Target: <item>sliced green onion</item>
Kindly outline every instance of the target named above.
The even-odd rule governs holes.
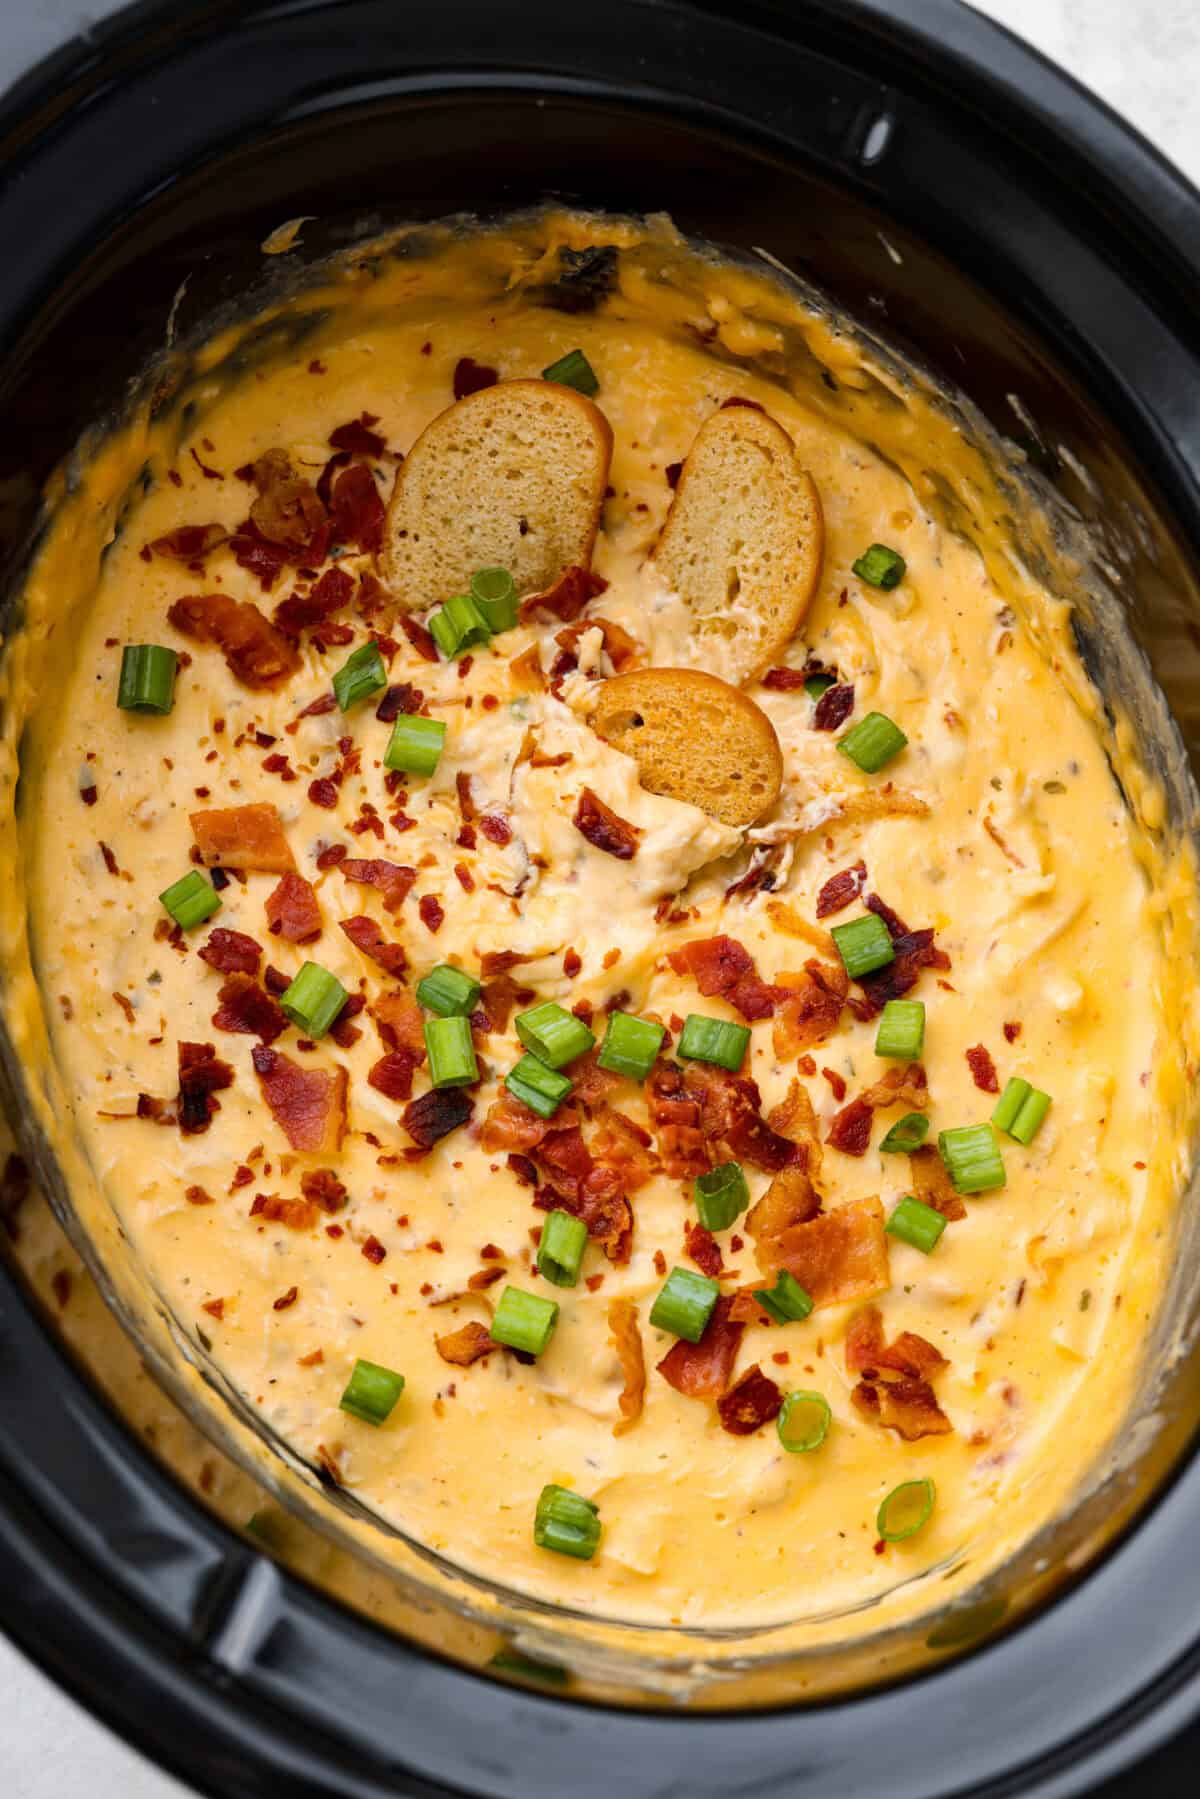
[[[640,1082],[646,1079],[658,1055],[665,1036],[665,1028],[648,1020],[619,1011],[609,1013],[605,1036],[597,1059],[600,1067]]]
[[[877,773],[905,747],[908,741],[904,732],[883,713],[870,712],[837,741],[837,748],[865,773]]]
[[[818,1449],[823,1443],[828,1432],[832,1417],[828,1401],[820,1394],[811,1391],[797,1390],[786,1395],[776,1421],[778,1438],[784,1449],[790,1453],[806,1453]]]
[[[428,619],[428,628],[444,657],[449,660],[473,646],[490,642],[491,630],[487,618],[472,595],[454,595],[447,599],[442,607]]]
[[[458,1087],[472,1084],[480,1079],[469,1019],[458,1014],[427,1019],[424,1024],[424,1035],[428,1059],[431,1084],[434,1088]]]
[[[991,1115],[991,1121],[997,1129],[1009,1132],[1020,1111],[1022,1106],[1033,1090],[1031,1084],[1017,1077],[1009,1078],[999,1100]]]
[[[869,584],[886,590],[895,589],[906,572],[906,562],[899,553],[887,546],[875,543],[852,564],[852,573]]]
[[[935,1504],[936,1490],[933,1480],[926,1478],[902,1482],[884,1498],[877,1512],[876,1525],[881,1539],[891,1542],[902,1541],[916,1534],[928,1522]]]
[[[806,695],[815,702],[832,686],[836,684],[836,679],[833,675],[818,673],[807,678],[804,684]]]
[[[175,650],[160,645],[130,645],[123,648],[119,678],[117,704],[120,709],[143,713],[165,715],[172,711],[178,658]]]
[[[742,1168],[736,1161],[729,1161],[698,1177],[694,1182],[693,1195],[701,1225],[710,1232],[726,1230],[749,1204],[749,1190]]]
[[[554,1331],[559,1312],[557,1303],[511,1286],[506,1286],[489,1327],[489,1334],[495,1342],[534,1356],[540,1355],[546,1348]]]
[[[498,567],[489,567],[477,571],[472,577],[470,585],[471,594],[492,633],[499,633],[513,628],[518,623],[518,602],[515,584],[508,570]]]
[[[308,1038],[319,1039],[327,1033],[347,1001],[347,991],[335,976],[310,960],[303,965],[279,999],[279,1006],[292,1023]]]
[[[522,1679],[553,1687],[566,1687],[570,1679],[568,1670],[560,1665],[546,1662],[527,1656],[516,1650],[500,1650],[493,1655],[488,1666],[496,1671]]]
[[[573,1287],[578,1281],[588,1234],[584,1221],[560,1209],[549,1214],[543,1226],[536,1256],[537,1268],[540,1276],[556,1286]]]
[[[421,1006],[442,1016],[468,1016],[473,1010],[479,997],[481,985],[478,979],[449,964],[443,964],[435,967],[416,985],[416,999]]]
[[[581,1020],[554,1002],[545,1002],[516,1016],[514,1022],[518,1037],[527,1050],[550,1068],[558,1069],[590,1050],[596,1041],[594,1035]]]
[[[929,1130],[928,1116],[918,1112],[912,1112],[903,1116],[889,1129],[878,1146],[881,1153],[911,1153],[920,1147],[924,1142]]]
[[[368,1423],[378,1426],[387,1420],[402,1392],[405,1384],[405,1377],[385,1367],[359,1358],[355,1363],[350,1379],[339,1401],[340,1409]]]
[[[447,729],[446,722],[415,714],[400,716],[395,720],[383,760],[387,769],[428,776],[435,772],[441,756]]]
[[[600,384],[587,358],[581,349],[574,349],[542,371],[543,379],[572,387],[588,397],[595,396]]]
[[[353,652],[340,669],[335,672],[332,683],[335,696],[342,713],[387,687],[387,673],[378,645],[373,639]]]
[[[927,1255],[935,1248],[946,1226],[947,1219],[934,1208],[906,1194],[898,1203],[887,1222],[886,1231]]]
[[[780,1324],[804,1320],[812,1313],[814,1303],[811,1297],[790,1272],[781,1268],[777,1273],[774,1287],[770,1289],[755,1289],[754,1296],[758,1303]]]
[[[1008,1130],[1009,1135],[1024,1146],[1028,1146],[1040,1128],[1052,1102],[1049,1095],[1039,1089],[1032,1089],[1024,1101],[1016,1118]]]
[[[746,1026],[704,1015],[690,1014],[686,1019],[677,1047],[679,1057],[715,1064],[733,1072],[740,1070],[752,1035]]]
[[[573,1083],[558,1071],[549,1068],[535,1056],[527,1054],[520,1058],[505,1078],[505,1085],[513,1095],[542,1118],[549,1119],[571,1091]]]
[[[655,1300],[650,1313],[650,1323],[653,1328],[665,1331],[694,1343],[700,1341],[720,1293],[718,1282],[677,1266],[671,1272]]]
[[[894,950],[892,941],[884,924],[873,912],[839,926],[834,926],[831,933],[848,975],[855,979],[880,969],[894,960]]]
[[[597,1505],[574,1491],[552,1483],[544,1487],[537,1503],[534,1526],[534,1541],[537,1546],[583,1560],[591,1560],[600,1541],[601,1527]]]
[[[1007,1177],[992,1123],[974,1126],[956,1128],[939,1133],[938,1148],[956,1191],[968,1194],[989,1191],[1004,1187]]]
[[[875,1053],[881,1057],[902,1059],[910,1061],[918,1059],[923,1051],[925,1023],[925,1008],[923,1002],[893,999],[886,1002],[880,1018],[875,1045]]]
[[[179,927],[189,929],[211,917],[221,906],[222,902],[219,895],[210,883],[194,868],[159,895],[160,901]]]

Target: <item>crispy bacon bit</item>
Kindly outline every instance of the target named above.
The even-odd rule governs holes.
[[[682,460],[664,465],[664,476],[669,488],[673,491],[677,488],[684,466]]]
[[[286,991],[290,983],[290,977],[272,965],[268,964],[263,973],[263,983],[269,993],[277,997]]]
[[[756,1257],[765,1274],[786,1267],[812,1297],[816,1307],[872,1296],[889,1285],[890,1276],[883,1207],[874,1196],[843,1204],[829,1212],[784,1229],[757,1246]]]
[[[435,1346],[440,1357],[450,1365],[466,1367],[501,1347],[491,1339],[485,1326],[477,1322],[469,1322],[451,1333],[435,1338]]]
[[[298,637],[303,630],[312,630],[322,625],[337,611],[348,604],[354,592],[355,582],[346,570],[335,566],[325,571],[306,594],[294,593],[277,605],[273,615],[275,625],[289,636]]]
[[[933,929],[908,930],[903,921],[880,897],[872,893],[866,896],[864,905],[882,919],[891,937],[894,951],[894,962],[874,973],[864,976],[859,983],[865,999],[855,1003],[855,1011],[864,1019],[881,1011],[888,1000],[901,997],[915,985],[922,968],[927,967],[945,971],[951,968],[949,957],[935,945]]]
[[[274,1049],[255,1047],[251,1056],[268,1106],[294,1150],[331,1155],[339,1150],[346,1126],[346,1069],[338,1067],[333,1070],[305,1069]]]
[[[205,944],[199,950],[200,959],[219,972],[257,975],[262,952],[259,945],[252,937],[235,930],[219,927],[213,929]]]
[[[376,888],[381,894],[385,909],[392,913],[397,912],[416,880],[416,868],[380,859],[345,858],[339,864],[339,871],[347,880]]]
[[[862,1156],[870,1144],[872,1111],[903,1103],[916,1110],[924,1110],[928,1105],[929,1099],[924,1068],[918,1062],[892,1069],[870,1088],[865,1090],[833,1118],[827,1142],[848,1155]]]
[[[318,1223],[319,1213],[317,1206],[311,1201],[259,1193],[255,1197],[248,1216],[265,1218],[269,1221],[283,1224],[287,1228],[298,1231],[311,1230]]]
[[[361,1247],[361,1252],[365,1259],[377,1266],[386,1258],[387,1252],[383,1244],[373,1235],[368,1235]]]
[[[852,712],[855,701],[855,690],[853,684],[837,684],[826,689],[815,704],[812,723],[814,729],[829,732],[838,729]]]
[[[177,1105],[178,1123],[183,1134],[199,1134],[207,1130],[219,1104],[213,1095],[233,1084],[234,1072],[231,1066],[216,1056],[214,1045],[179,1041],[178,1047],[179,1093]],[[142,1102],[139,1095],[139,1116]]]
[[[847,1089],[847,1083],[839,1073],[824,1065],[820,1071],[822,1075],[829,1083],[834,1099],[840,1103],[845,1097]]]
[[[201,562],[214,550],[228,540],[229,533],[223,525],[216,522],[202,525],[181,526],[149,543],[148,547],[153,553],[189,564]]]
[[[551,588],[527,598],[521,604],[521,615],[524,620],[536,613],[550,614],[566,624],[576,619],[590,600],[605,591],[609,585],[606,579],[579,566],[570,566],[562,573]]]
[[[439,659],[436,643],[428,629],[410,614],[404,614],[399,618],[399,623],[413,648],[421,658],[431,663],[437,663]]]
[[[293,1285],[273,1301],[273,1310],[279,1312],[290,1308],[296,1302],[299,1292],[298,1286]]]
[[[250,520],[246,520],[231,537],[229,545],[239,566],[256,576],[264,593],[272,588],[282,569],[290,559],[288,551],[268,541]]]
[[[632,1193],[639,1191],[659,1170],[659,1161],[653,1150],[651,1135],[624,1113],[602,1104],[596,1112],[596,1128],[592,1135],[590,1149],[596,1160],[614,1169],[620,1175],[622,1191]]]
[[[685,1230],[685,1251],[707,1277],[717,1279],[723,1271],[723,1261],[720,1248],[711,1232],[698,1223],[689,1223]]]
[[[202,1309],[216,1320],[221,1321],[224,1315],[225,1298],[218,1298],[210,1301],[202,1302]]]
[[[773,1047],[780,1060],[788,1060],[827,1040],[837,1028],[849,989],[849,981],[843,966],[812,959],[805,962],[803,973],[782,972],[777,978],[775,991],[784,993],[773,1027]]]
[[[212,1196],[201,1186],[193,1184],[188,1186],[185,1191],[185,1198],[189,1204],[201,1206],[215,1203]]]
[[[700,1127],[701,1107],[699,1100],[687,1090],[683,1069],[677,1063],[660,1061],[651,1072],[647,1089],[648,1105],[664,1173],[672,1179],[690,1179],[707,1171],[711,1164],[703,1132]]]
[[[810,671],[806,668],[797,669],[792,667],[776,666],[767,670],[762,677],[762,686],[771,691],[789,692],[803,688],[810,677]]]
[[[455,776],[456,791],[460,815],[464,822],[472,822],[477,815],[477,808],[473,797],[471,777],[467,771],[459,771]]]
[[[923,1337],[907,1331],[899,1334],[891,1346],[886,1345],[883,1332],[882,1317],[878,1307],[871,1305],[857,1313],[848,1328],[846,1340],[846,1364],[848,1372],[867,1375],[871,1378],[883,1370],[903,1376],[930,1377],[949,1365],[947,1359]]]
[[[271,1043],[287,1028],[288,1020],[275,1000],[261,987],[252,975],[235,971],[227,977],[218,991],[218,1008],[212,1019],[214,1028],[235,1033],[254,1035],[265,1044]]]
[[[499,847],[503,847],[511,842],[513,835],[512,828],[506,819],[496,814],[483,814],[479,820],[479,830],[483,836]]]
[[[489,1287],[505,1277],[505,1272],[503,1268],[494,1266],[475,1271],[468,1279],[468,1288],[473,1291],[484,1291]]]
[[[385,992],[372,1001],[370,1011],[385,1047],[408,1052],[417,1065],[425,1059],[425,1048],[422,1011],[413,994],[404,987]]]
[[[309,942],[320,935],[322,927],[321,915],[315,891],[310,882],[295,872],[289,871],[281,877],[277,886],[266,899],[265,908],[271,932],[293,943]]]
[[[742,1374],[734,1385],[718,1399],[717,1408],[722,1428],[731,1434],[738,1436],[750,1435],[775,1418],[782,1408],[782,1394],[776,1383],[762,1372],[757,1363]]]
[[[321,808],[332,810],[336,808],[338,801],[338,789],[335,782],[328,778],[318,778],[309,783],[308,796],[310,803]]]
[[[407,968],[407,957],[402,945],[387,941],[376,921],[364,915],[357,915],[339,922],[340,928],[360,952],[384,968],[389,975],[399,978]]]
[[[863,1095],[859,1095],[847,1106],[837,1113],[832,1121],[826,1141],[845,1154],[858,1157],[863,1156],[869,1147],[872,1126],[873,1108]]]
[[[205,865],[281,874],[293,870],[295,862],[276,807],[270,803],[256,803],[232,808],[213,808],[189,814],[191,829]]]
[[[520,1184],[535,1189],[539,1183],[539,1175],[535,1164],[526,1156],[513,1152],[507,1155],[506,1164]]]
[[[726,935],[719,935],[714,938],[694,941],[670,953],[668,960],[677,974],[692,974],[702,996],[722,996],[749,1022],[772,1016],[777,1004],[787,998],[783,989],[764,982],[758,975],[753,959],[740,942]]]
[[[542,1210],[553,1210],[557,1205],[581,1218],[610,1261],[621,1266],[629,1261],[633,1230],[633,1214],[623,1190],[625,1183],[619,1168],[593,1159],[577,1125],[548,1130],[536,1152],[544,1178],[535,1203]]]
[[[436,934],[440,928],[445,916],[444,909],[436,896],[428,894],[421,896],[418,902],[418,911],[422,922],[432,934]]]
[[[474,1100],[461,1089],[432,1089],[408,1104],[402,1117],[403,1125],[416,1144],[427,1149],[449,1133],[470,1120],[474,1110]]]
[[[984,1045],[977,1045],[964,1051],[976,1087],[983,1092],[995,1094],[1000,1090],[995,1066],[992,1057]]]
[[[952,1425],[938,1404],[929,1380],[948,1365],[945,1357],[925,1339],[915,1333],[902,1332],[889,1347],[885,1342],[881,1315],[875,1306],[868,1306],[853,1319],[846,1335],[846,1369],[863,1377],[851,1396],[858,1410],[909,1440],[952,1431]]]
[[[955,1189],[939,1152],[934,1146],[929,1145],[908,1153],[914,1197],[937,1211],[950,1222],[961,1220],[967,1216],[967,1209]]]
[[[717,1398],[725,1391],[736,1359],[745,1325],[731,1318],[732,1298],[725,1294],[718,1298],[705,1330],[698,1343],[692,1344],[681,1338],[657,1365],[658,1371],[668,1383],[685,1396]]]
[[[335,696],[331,690],[321,694],[302,709],[297,717],[302,718],[326,715],[336,709],[337,703]]]
[[[581,834],[596,848],[621,860],[631,860],[636,853],[641,834],[640,830],[621,818],[601,801],[591,788],[585,786],[582,790],[572,821]]]
[[[384,438],[369,427],[378,422],[376,416],[365,412],[359,418],[337,427],[331,432],[328,442],[336,450],[354,455],[360,455],[377,460],[383,457],[386,447]]]
[[[183,596],[170,606],[167,620],[183,635],[198,643],[214,643],[220,648],[232,673],[245,685],[253,689],[274,689],[300,668],[300,658],[288,639],[251,602],[239,601],[224,593]]]
[[[328,1214],[335,1214],[343,1208],[348,1197],[347,1189],[332,1169],[319,1168],[302,1173],[300,1180],[301,1191],[306,1199],[311,1201]]]
[[[482,1148],[489,1154],[501,1150],[523,1151],[535,1148],[547,1134],[550,1125],[503,1087],[484,1117],[480,1140]],[[537,1185],[536,1175],[529,1185]]]
[[[266,542],[281,546],[293,557],[313,565],[323,560],[328,542],[326,510],[311,483],[296,474],[286,452],[272,448],[250,466],[250,478],[257,490],[257,496],[250,508],[250,522]]]
[[[332,486],[330,508],[333,534],[337,542],[343,545],[353,545],[366,554],[375,554],[382,548],[385,510],[378,486],[369,468],[359,462],[339,472]]]
[[[633,1426],[643,1411],[646,1385],[645,1360],[636,1304],[630,1298],[616,1298],[609,1303],[607,1315],[608,1329],[620,1363],[624,1385],[618,1401],[621,1417],[614,1426],[613,1436],[625,1435]]]
[[[568,979],[575,979],[583,968],[582,959],[574,948],[570,946],[564,954],[562,963],[564,976]]]
[[[493,979],[484,982],[480,995],[480,1002],[487,1030],[499,1034],[506,1030],[512,1010],[520,995],[527,990],[523,989],[506,973],[501,973]]]
[[[837,913],[855,900],[864,890],[867,879],[866,863],[860,859],[856,864],[830,877],[821,888],[816,901],[816,916],[818,920]]]
[[[746,1232],[756,1243],[756,1260],[763,1270],[769,1272],[777,1265],[780,1243],[792,1227],[809,1222],[820,1214],[821,1202],[810,1175],[803,1169],[797,1167],[783,1170],[775,1176],[766,1191],[750,1210],[745,1221]]]
[[[1003,1033],[1007,1042],[1012,1044],[1020,1037],[1022,1030],[1022,1023],[1015,1021],[1011,1021],[1003,1023]]]
[[[453,372],[452,383],[454,398],[458,401],[476,392],[496,384],[499,380],[499,373],[495,368],[477,362],[469,356],[464,356],[457,361]]]
[[[408,1050],[391,1050],[373,1064],[367,1075],[368,1084],[394,1101],[406,1101],[411,1097],[413,1076],[418,1059]]]

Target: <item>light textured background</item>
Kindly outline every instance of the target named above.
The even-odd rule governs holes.
[[[1195,0],[981,0],[978,8],[1029,40],[1126,116],[1194,178],[1200,182],[1200,113],[1194,96],[1200,76],[1200,9]],[[164,1799],[192,1799],[187,1790],[143,1761],[68,1700],[0,1638],[0,1792],[8,1799]],[[89,7],[72,0],[0,0],[0,6],[22,9],[22,22],[5,26],[9,42],[25,54],[0,69],[0,87],[8,84],[25,65],[115,8],[100,0]]]

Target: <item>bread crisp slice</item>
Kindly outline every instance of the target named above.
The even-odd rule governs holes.
[[[609,470],[613,434],[603,414],[590,400],[569,387],[540,380],[514,380],[477,391],[444,410],[425,428],[400,467],[387,514],[384,550],[385,579],[403,611],[432,606],[468,589],[471,576],[482,567],[506,567],[521,595],[546,590],[571,566],[589,567]]]
[[[738,685],[763,672],[795,634],[816,589],[822,565],[824,530],[819,491],[800,463],[790,436],[766,413],[749,403],[732,403],[717,411],[699,431],[684,463],[674,498],[653,558],[661,577],[682,597],[694,616],[696,635],[724,676]]]
[[[762,709],[737,688],[707,673],[675,669],[650,669],[617,676],[602,684],[588,720],[600,737],[635,760],[641,785],[650,792],[691,803],[727,825],[743,828],[762,816],[778,799],[784,762],[774,727]]]

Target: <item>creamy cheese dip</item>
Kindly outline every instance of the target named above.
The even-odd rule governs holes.
[[[1062,600],[1042,590],[1002,540],[974,451],[931,405],[904,407],[878,367],[771,278],[695,255],[667,229],[552,217],[506,231],[445,235],[398,259],[350,263],[296,307],[312,324],[303,342],[250,363],[214,346],[183,436],[142,419],[95,448],[53,525],[27,585],[28,638],[41,645],[58,617],[53,705],[27,685],[37,657],[9,652],[9,683],[32,720],[20,763],[29,938],[61,1095],[120,1229],[169,1310],[271,1432],[389,1524],[478,1577],[604,1618],[696,1627],[753,1627],[865,1610],[863,1627],[930,1604],[917,1576],[971,1559],[977,1573],[1022,1541],[1071,1496],[1119,1420],[1166,1271],[1168,1216],[1188,1158],[1184,994],[1173,993],[1164,934],[1190,905],[1190,874],[1150,844],[1156,793],[1123,769],[1142,823],[1118,790]],[[642,1014],[739,1016],[668,962],[670,952],[723,933],[745,947],[765,982],[837,956],[824,932],[862,913],[862,900],[817,924],[817,897],[833,875],[863,862],[866,886],[950,959],[920,972],[931,1133],[988,1119],[997,1099],[973,1075],[968,1048],[1053,1095],[1049,1117],[1028,1148],[1001,1135],[1007,1186],[967,1201],[930,1256],[888,1236],[888,1284],[872,1298],[820,1306],[805,1322],[745,1328],[731,1378],[756,1364],[781,1388],[822,1394],[833,1418],[819,1451],[786,1454],[772,1423],[741,1437],[655,1371],[675,1339],[650,1327],[649,1310],[697,1215],[687,1182],[658,1171],[629,1196],[635,1226],[627,1262],[589,1246],[578,1286],[553,1289],[535,1274],[536,1194],[479,1131],[520,1048],[512,1027],[481,1037],[473,1118],[416,1160],[396,1101],[367,1079],[387,1049],[368,1008],[397,983],[349,941],[338,921],[365,914],[408,956],[407,985],[447,960],[476,973],[489,953],[520,956],[511,979],[541,1000]],[[529,378],[575,347],[594,367],[615,453],[593,567],[609,584],[584,612],[623,628],[638,666],[697,666],[686,609],[647,563],[672,496],[668,475],[713,409],[732,396],[759,402],[788,430],[819,488],[828,532],[822,585],[783,666],[821,662],[855,690],[851,722],[878,710],[901,725],[909,745],[882,775],[864,776],[840,753],[803,689],[749,685],[777,729],[786,765],[779,805],[748,835],[640,788],[633,763],[590,732],[587,699],[614,666],[600,630],[580,635],[574,668],[548,690],[562,621],[535,615],[459,663],[430,663],[384,611],[389,682],[412,684],[448,732],[437,772],[387,792],[381,761],[391,727],[366,706],[305,714],[370,627],[356,599],[334,615],[348,642],[302,633],[299,670],[275,691],[253,690],[166,619],[181,596],[217,591],[271,611],[306,578],[285,566],[268,592],[223,542],[196,566],[145,547],[188,525],[239,526],[254,492],[235,472],[275,449],[316,483],[338,428],[367,414],[387,451],[363,459],[386,500],[397,459],[447,404],[461,359]],[[312,959],[367,1001],[354,1042],[303,1045],[290,1028],[273,1048],[305,1069],[346,1070],[348,1127],[336,1152],[297,1154],[264,1100],[248,1037],[213,1028],[223,978],[197,955],[214,925],[248,934],[286,977]],[[877,1113],[864,1156],[827,1143],[835,1115],[894,1066],[874,1055],[876,1020],[844,1011],[825,1041],[782,1052],[772,1018],[754,1024],[746,1066],[768,1115],[801,1079],[819,1122],[824,1210],[878,1195],[887,1214],[914,1185],[908,1159],[877,1147],[903,1108]],[[270,804],[322,912],[319,938],[293,945],[267,929],[275,872],[231,879],[210,924],[173,938],[157,895],[193,867],[192,813]],[[865,1302],[879,1306],[885,1340],[916,1332],[947,1361],[932,1382],[949,1430],[907,1441],[856,1405],[845,1335]],[[550,1347],[530,1365],[499,1349],[467,1368],[447,1364],[434,1340],[490,1317],[503,1286],[470,1282],[492,1267],[562,1307]],[[194,1135],[138,1114],[140,1094],[172,1100],[179,1042],[209,1043],[234,1072],[208,1128]],[[597,310],[569,315],[538,303],[561,244],[620,243],[619,285]],[[533,1511],[547,1482],[575,1488],[598,1505],[604,1531],[594,1560],[579,1562],[534,1546]],[[188,653],[168,718],[136,717],[115,705],[123,645],[158,642]],[[346,1415],[338,1401],[359,1357],[404,1374],[405,1392],[381,1428]],[[635,1304],[646,1372],[645,1404],[628,1429],[608,1309],[616,1298]],[[349,1199],[298,1230],[252,1207],[258,1194],[296,1200],[314,1169],[333,1168]],[[906,1542],[881,1543],[875,1514],[891,1488],[924,1477],[937,1485],[930,1522]],[[643,833],[629,861],[596,849],[571,822],[584,786]],[[330,847],[417,871],[399,909],[341,874]],[[743,1216],[719,1236],[723,1291],[764,1284]],[[892,545],[908,566],[900,587],[884,592],[851,573],[871,543]],[[622,1080],[603,1099],[657,1139],[644,1088]],[[977,542],[950,526],[946,493],[977,514]],[[773,886],[727,893],[769,851]],[[339,545],[358,594],[376,559]],[[752,1204],[772,1177],[746,1162]],[[505,842],[478,828],[482,815],[506,821]],[[813,357],[834,376],[832,390],[810,380]]]

